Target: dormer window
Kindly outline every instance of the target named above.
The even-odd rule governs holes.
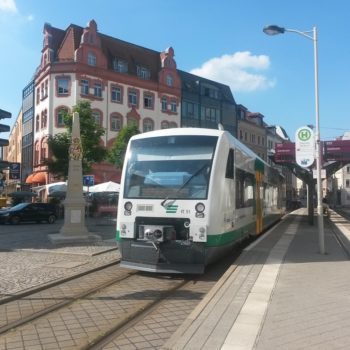
[[[118,72],[121,73],[127,73],[128,71],[128,63],[126,61],[119,59],[115,58],[113,61],[113,69]]]
[[[96,66],[96,56],[95,54],[90,52],[89,54],[88,52],[88,65],[92,66]]]
[[[167,75],[166,78],[166,85],[171,87],[172,85],[173,87],[173,77],[171,75]]]
[[[141,78],[142,79],[149,80],[150,78],[150,70],[145,67],[141,66],[137,66],[137,76]]]

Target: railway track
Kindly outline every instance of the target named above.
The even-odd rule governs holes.
[[[123,348],[123,343],[138,344],[136,348],[143,349],[146,341],[153,350],[164,343],[211,288],[232,262],[232,257],[210,267],[205,275],[195,276],[172,275],[172,276],[148,274],[121,268],[116,265],[75,278],[24,296],[20,296],[0,305],[0,349],[32,348],[39,349],[99,349],[110,346],[114,348]],[[142,333],[144,341],[140,342]]]

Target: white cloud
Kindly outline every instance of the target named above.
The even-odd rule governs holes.
[[[17,13],[17,9],[16,4],[14,0],[0,0],[0,12],[8,12]]]
[[[34,20],[34,16],[30,14],[31,15],[29,15],[26,17],[28,22],[30,22]]]
[[[268,69],[270,65],[269,57],[265,55],[254,56],[248,51],[244,52],[237,52],[231,55],[227,54],[220,57],[213,58],[202,64],[201,68],[196,68],[190,71],[193,74],[207,78],[230,86],[233,92],[248,92],[258,90],[262,90],[273,87],[275,85],[275,81],[257,72],[259,71]]]

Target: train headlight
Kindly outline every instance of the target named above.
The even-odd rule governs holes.
[[[197,203],[195,207],[196,212],[201,213],[203,213],[205,209],[205,205],[204,204],[200,202],[201,203]]]
[[[196,204],[195,209],[196,211],[195,216],[198,218],[204,218],[205,214],[204,216],[205,205],[202,203],[200,202]]]
[[[132,203],[130,202],[126,202],[124,205],[124,209],[127,211],[131,211],[132,207]]]

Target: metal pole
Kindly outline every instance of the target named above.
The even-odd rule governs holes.
[[[316,27],[313,27],[314,58],[314,64],[315,86],[315,100],[316,122],[316,160],[317,184],[317,207],[318,223],[319,245],[319,249],[321,254],[325,254],[324,233],[323,210],[323,206],[322,201],[323,197],[322,188],[322,183],[321,170],[322,166],[321,162],[322,152],[320,140],[319,104],[318,89],[318,58],[317,35],[317,31]]]

